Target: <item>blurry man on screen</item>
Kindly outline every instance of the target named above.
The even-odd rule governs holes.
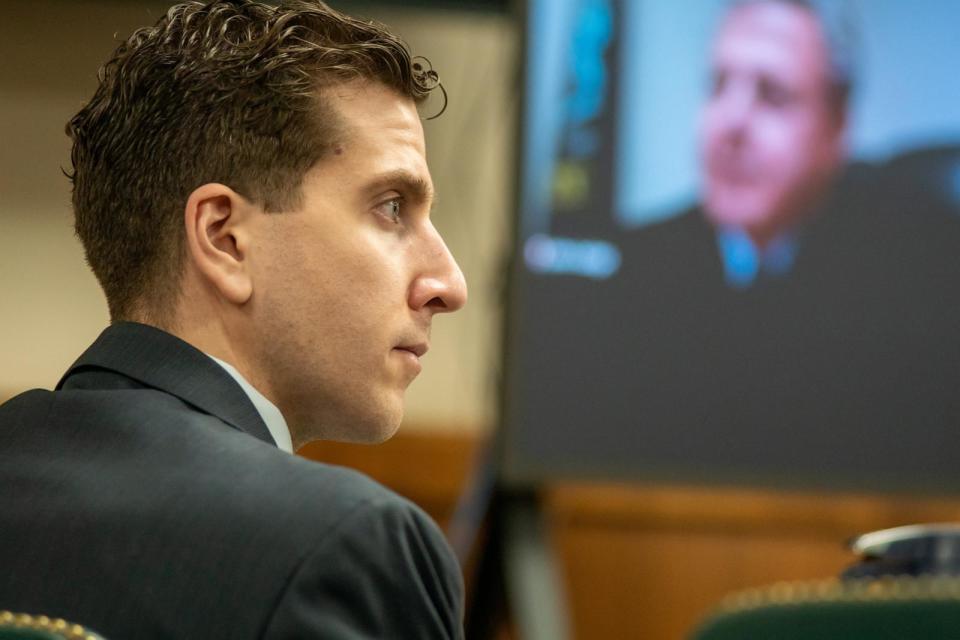
[[[291,452],[313,439],[378,442],[390,437],[400,424],[405,390],[420,370],[434,315],[459,309],[467,298],[463,275],[429,218],[433,192],[417,105],[438,85],[436,74],[385,27],[346,16],[315,0],[291,0],[277,4],[223,0],[180,4],[121,44],[101,71],[97,93],[71,121],[75,227],[110,307],[111,325],[63,376],[55,391],[29,390],[0,408],[0,608],[63,617],[118,638],[460,638],[462,583],[456,561],[436,526],[415,506],[357,473],[301,460]]]
[[[701,109],[700,132],[703,213],[716,228],[728,283],[747,287],[762,270],[775,274],[789,271],[794,251],[795,229],[817,209],[845,161],[844,137],[849,89],[849,71],[838,44],[831,45],[822,19],[803,1],[755,0],[736,3],[723,20],[711,52],[712,89]]]

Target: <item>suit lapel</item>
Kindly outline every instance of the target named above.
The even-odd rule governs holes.
[[[61,389],[70,376],[85,369],[96,368],[115,371],[142,384],[174,395],[203,412],[215,416],[231,426],[273,445],[274,441],[260,415],[244,391],[220,365],[188,343],[155,327],[131,322],[123,322],[109,326],[68,370],[58,384],[56,389]]]

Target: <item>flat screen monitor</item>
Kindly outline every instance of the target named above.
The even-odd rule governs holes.
[[[960,3],[950,0],[866,2],[792,1],[531,0],[527,8],[520,194],[509,302],[501,467],[508,482],[526,483],[560,479],[612,479],[851,490],[960,492]]]

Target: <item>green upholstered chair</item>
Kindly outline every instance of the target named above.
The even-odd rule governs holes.
[[[77,624],[73,624],[61,619],[56,619],[41,615],[34,615],[4,611],[0,611],[0,640],[104,640],[101,636]]]
[[[960,639],[960,579],[945,577],[887,577],[847,581],[835,580],[805,583],[785,583],[738,593],[727,598],[693,633],[693,640],[931,640]]]

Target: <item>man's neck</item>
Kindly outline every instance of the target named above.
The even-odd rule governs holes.
[[[290,431],[284,417],[277,407],[262,394],[231,364],[217,357],[207,354],[230,374],[245,392],[262,418],[278,447],[283,450],[293,454],[293,448]]]

